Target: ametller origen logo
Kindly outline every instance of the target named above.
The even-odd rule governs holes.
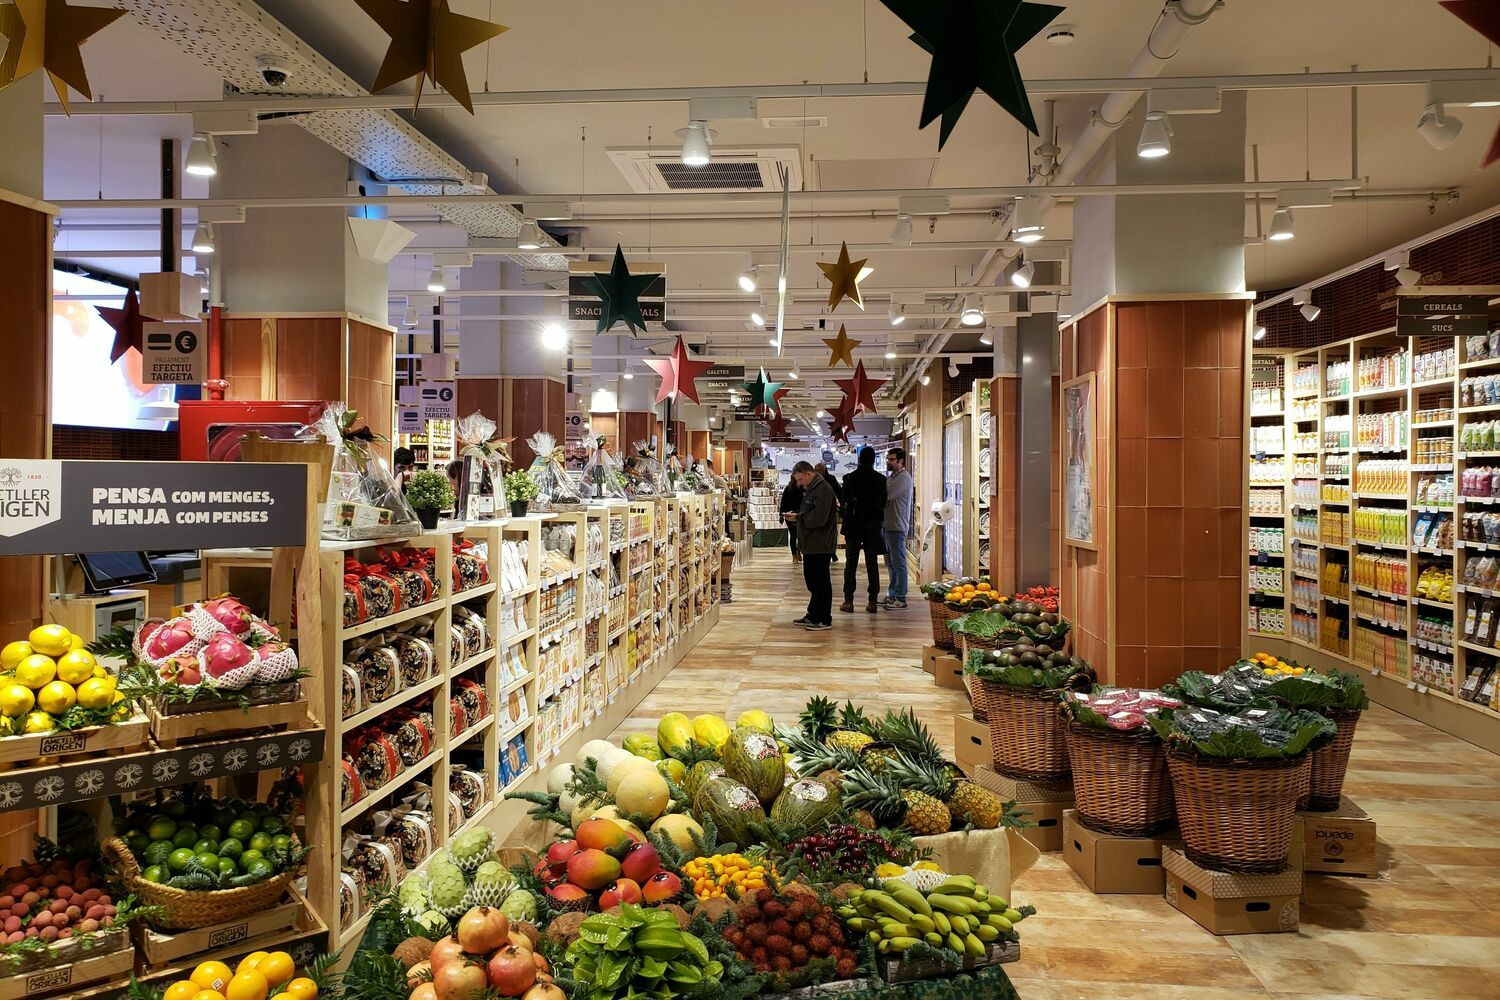
[[[17,462],[0,467],[0,536],[14,537],[59,519],[61,514],[61,465],[56,462],[40,460]]]

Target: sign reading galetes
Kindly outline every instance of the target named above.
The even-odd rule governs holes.
[[[206,378],[206,340],[201,320],[175,322],[146,322],[142,324],[142,383],[148,385],[171,384],[193,384],[201,382]]]

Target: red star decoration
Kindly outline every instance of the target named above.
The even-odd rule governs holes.
[[[766,418],[767,430],[770,437],[777,438],[781,438],[789,436],[789,420],[783,416],[779,412],[774,415]]]
[[[853,429],[853,418],[856,412],[854,402],[847,394],[837,408],[829,411],[831,419],[829,426],[829,434],[834,441],[848,443],[848,432]]]
[[[694,360],[679,335],[670,356],[666,358],[644,358],[645,363],[661,376],[661,383],[656,400],[684,398],[695,404],[700,403],[694,380],[713,366],[712,362]]]
[[[846,404],[852,406],[851,415],[860,412],[877,413],[874,395],[877,390],[889,380],[868,378],[861,360],[856,366],[853,376],[848,379],[838,379],[832,380],[844,391],[846,398]]]
[[[115,337],[111,350],[110,360],[112,364],[118,361],[130,348],[136,350],[138,354],[142,352],[143,334],[143,321],[147,319],[140,311],[138,298],[135,289],[128,289],[121,308],[95,306],[96,310],[104,321],[115,330]]]
[[[1440,0],[1440,5],[1486,38],[1491,45],[1500,46],[1500,8],[1490,0]],[[1500,158],[1500,126],[1496,131],[1481,163],[1481,168],[1487,167]]]

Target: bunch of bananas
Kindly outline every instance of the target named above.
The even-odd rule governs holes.
[[[884,879],[880,889],[868,889],[852,893],[838,912],[850,931],[866,934],[881,954],[897,954],[923,941],[934,947],[947,948],[969,958],[985,957],[988,943],[1001,940],[1019,940],[1014,926],[1032,911],[1029,907],[1018,911],[968,875],[951,875],[939,885],[925,893],[897,878]]]

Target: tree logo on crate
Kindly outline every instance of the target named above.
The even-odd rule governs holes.
[[[1341,856],[1344,852],[1344,845],[1336,841],[1330,841],[1323,844],[1323,854],[1330,856]]]
[[[59,520],[61,516],[61,466],[58,462],[42,460],[14,460],[0,468],[0,536],[14,537]]]

